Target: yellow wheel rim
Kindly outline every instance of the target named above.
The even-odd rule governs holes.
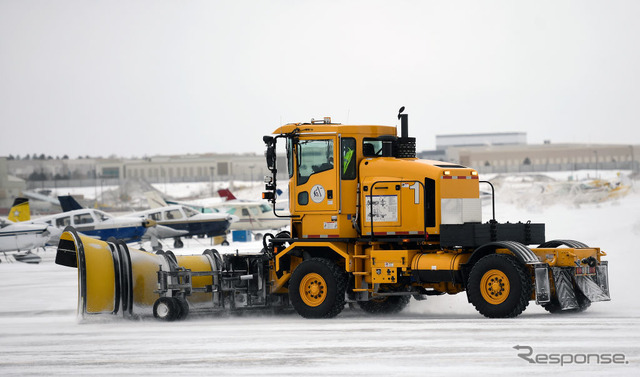
[[[500,270],[493,269],[486,272],[481,279],[480,290],[483,298],[489,303],[495,305],[503,303],[508,297],[510,290],[509,278]]]
[[[322,304],[326,298],[327,288],[325,280],[318,273],[309,273],[302,278],[299,288],[300,295],[303,301],[307,306],[316,307]]]

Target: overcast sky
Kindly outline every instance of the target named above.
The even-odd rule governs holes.
[[[35,153],[48,155],[135,156],[166,154],[248,152],[263,153],[262,135],[269,134],[280,124],[330,116],[340,123],[397,125],[397,108],[406,105],[411,135],[417,137],[418,150],[435,148],[435,134],[526,131],[529,143],[555,142],[640,144],[640,1],[164,1],[56,1],[0,0],[0,155]]]

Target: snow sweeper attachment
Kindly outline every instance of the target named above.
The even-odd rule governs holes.
[[[103,314],[119,315],[128,318],[154,315],[157,319],[172,320],[185,318],[191,310],[210,311],[252,307],[273,307],[286,306],[288,302],[275,296],[268,297],[262,276],[265,272],[262,254],[250,255],[226,255],[222,258],[216,250],[207,250],[201,255],[176,256],[171,251],[152,253],[130,248],[124,242],[116,240],[103,241],[78,234],[72,227],[67,227],[61,237],[56,257],[56,264],[78,268],[78,315],[82,317]]]

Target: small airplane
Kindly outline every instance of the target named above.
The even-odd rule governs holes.
[[[233,223],[237,221],[237,217],[224,213],[202,213],[188,206],[180,204],[169,204],[156,193],[150,192],[146,194],[151,209],[134,213],[130,215],[144,218],[155,222],[160,225],[187,232],[184,236],[188,237],[193,236],[209,237],[226,236],[228,230]],[[174,237],[174,248],[180,248],[184,246],[183,241],[178,237]],[[221,244],[228,245],[226,239]]]
[[[16,223],[7,219],[0,218],[0,252],[30,250],[36,248],[44,247],[49,240],[51,235],[46,224],[24,224]]]
[[[125,242],[145,241],[150,240],[153,248],[155,250],[160,248],[159,239],[179,237],[189,233],[185,230],[176,229],[158,224],[154,220],[144,219],[141,223],[146,224],[146,229],[140,237],[136,236],[130,238],[132,239],[125,238]],[[127,222],[140,223],[140,217],[135,214],[119,217],[113,217],[100,210],[84,208],[70,195],[58,196],[60,205],[64,213],[72,213],[76,214],[89,212],[100,216],[103,214],[109,216],[118,221],[124,220]],[[84,231],[75,224],[71,224],[80,232],[87,235],[93,236],[85,231]],[[105,233],[104,237],[108,238],[111,236]],[[100,236],[96,238],[101,238],[104,236]]]
[[[196,210],[203,213],[217,212],[231,215],[239,219],[231,225],[230,230],[239,230],[262,231],[272,229],[279,229],[289,225],[289,217],[276,217],[272,207],[267,203],[263,201],[254,201],[237,199],[229,189],[222,189],[218,191],[220,198],[210,198],[181,202],[171,201],[162,199],[156,192],[147,192],[146,194],[148,201],[151,206],[158,205],[158,203],[179,204]],[[280,214],[285,215],[289,214],[286,209],[288,205],[287,201],[283,201],[283,207],[278,206],[276,211]],[[256,232],[255,238],[260,239],[262,235]]]
[[[274,215],[273,207],[263,201],[254,201],[237,199],[228,189],[218,190],[218,194],[227,200],[218,204],[211,206],[214,208],[232,215],[239,217],[239,221],[233,224],[231,230],[260,230],[279,229],[289,225],[290,218],[286,217],[278,217]],[[288,212],[283,214],[285,216]]]
[[[60,232],[57,236],[52,234],[47,244],[57,244],[60,235],[62,230],[68,226],[72,226],[79,232],[85,235],[103,240],[113,237],[129,242],[141,241],[148,228],[153,227],[155,223],[135,217],[116,217],[102,211],[94,209],[87,209],[79,207],[82,209],[75,209],[57,214],[45,216],[20,222],[20,224],[45,224],[51,227],[57,228]],[[21,204],[20,210],[29,212],[28,202]]]
[[[8,218],[0,218],[0,252],[7,253],[5,252],[17,251],[18,253],[14,254],[14,258],[19,261],[29,263],[39,263],[41,258],[29,251],[25,254],[20,254],[21,251],[44,247],[53,238],[58,239],[62,232],[56,228],[45,224],[33,224],[19,223],[12,220],[29,220],[28,207],[28,199],[22,198],[16,198]],[[25,202],[27,207],[27,212],[24,214]]]

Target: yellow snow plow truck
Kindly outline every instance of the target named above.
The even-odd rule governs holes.
[[[256,308],[293,309],[305,318],[329,318],[338,315],[348,303],[371,313],[393,313],[402,310],[413,297],[420,301],[431,295],[454,294],[465,291],[469,301],[483,316],[497,318],[519,316],[533,299],[550,312],[583,311],[594,301],[609,301],[608,266],[602,250],[574,240],[545,240],[545,224],[528,222],[498,223],[495,218],[483,223],[480,184],[485,184],[474,169],[451,163],[416,159],[415,139],[408,136],[408,117],[401,108],[399,115],[401,134],[392,126],[359,126],[335,124],[328,118],[308,123],[286,124],[265,138],[267,166],[271,173],[262,197],[272,202],[276,216],[290,217],[290,230],[263,236],[263,250],[252,253],[219,254],[216,250],[206,250],[202,255],[178,256],[169,251],[154,254],[130,248],[123,242],[113,240],[105,242],[87,238],[68,228],[60,240],[56,263],[79,269],[79,311],[83,316],[106,313],[134,316],[147,314],[166,320],[184,318],[190,310],[238,310]],[[289,213],[285,215],[275,210],[278,171],[276,149],[278,142],[284,142],[289,182]]]

